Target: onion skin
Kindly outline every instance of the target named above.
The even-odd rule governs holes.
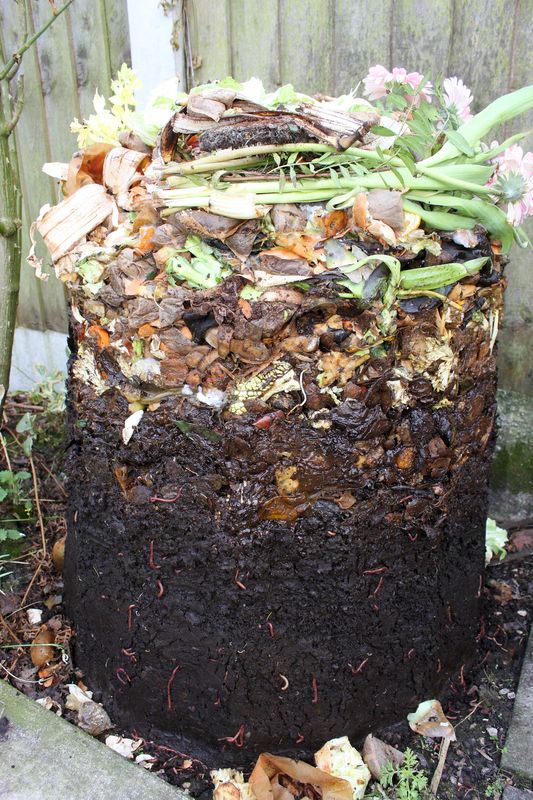
[[[31,659],[35,667],[41,667],[53,660],[56,656],[56,648],[51,646],[55,641],[55,633],[46,627],[41,629],[32,642],[31,653]]]
[[[62,572],[64,567],[65,539],[66,539],[65,535],[58,540],[54,543],[52,551],[52,560],[55,568],[57,572]]]

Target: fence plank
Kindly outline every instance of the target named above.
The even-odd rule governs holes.
[[[198,65],[195,69],[195,80],[200,83],[222,78],[232,73],[231,52],[231,39],[229,7],[229,2],[225,0],[214,3],[210,0],[195,0],[187,5],[187,10],[191,32],[191,43],[192,53]]]
[[[103,15],[105,19],[107,33],[102,46],[106,45],[108,52],[108,61],[112,77],[124,62],[131,66],[131,57],[129,31],[129,25],[127,9],[127,0],[99,0],[103,8]]]
[[[332,22],[333,3],[329,0],[280,0],[280,27],[279,31],[280,59],[280,83],[291,83],[298,89],[307,93],[326,92],[332,85],[332,73],[333,29]]]
[[[107,96],[110,82],[111,66],[109,62],[109,52],[105,44],[107,37],[107,22],[105,16],[105,10],[100,2],[93,0],[77,0],[67,12],[68,16],[67,22],[71,33],[79,99],[82,117],[88,116],[93,110],[93,99],[96,88],[102,94]],[[99,42],[103,46],[94,46]]]
[[[454,30],[449,62],[449,74],[462,77],[474,94],[477,109],[507,90],[510,71],[513,28],[513,12],[516,2],[507,0],[469,0],[469,2],[455,4]]]
[[[331,87],[327,87],[335,95],[346,92],[355,87],[366,75],[369,67],[379,63],[390,68],[391,15],[393,5],[392,0],[383,0],[379,3],[372,0],[361,0],[355,4],[352,0],[336,0],[332,17],[333,35],[333,78]],[[360,86],[359,95],[363,92]]]
[[[261,0],[229,0],[229,28],[231,32],[233,77],[240,81],[256,76],[262,79],[267,89],[273,89],[281,84],[279,27],[278,26],[278,6],[276,2]]]
[[[446,76],[452,37],[454,4],[452,0],[435,0],[430,4],[425,0],[395,0],[393,8],[391,31],[391,54],[392,66],[404,67],[409,71],[417,71],[435,80]]]

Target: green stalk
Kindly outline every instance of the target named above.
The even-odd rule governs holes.
[[[239,169],[243,167],[247,167],[261,165],[265,163],[265,159],[259,157],[237,158],[203,163],[201,159],[181,163],[178,174],[183,176],[187,175],[208,172],[214,172],[220,170]]]
[[[502,143],[487,151],[479,153],[470,160],[473,163],[477,164],[484,163],[488,161],[501,153],[509,147],[525,138],[525,137],[530,135],[533,131],[529,130],[529,131],[516,134],[506,139]]]
[[[280,199],[275,201],[265,200],[262,196],[262,202],[312,202],[316,193],[318,202],[321,198],[320,193],[328,190],[328,198],[359,187],[363,189],[386,188],[398,190],[439,191],[444,189],[442,181],[428,177],[413,177],[408,170],[396,170],[399,175],[389,171],[373,173],[348,179],[342,178],[335,180],[329,178],[319,179],[301,179],[295,187],[288,181],[281,192],[273,192],[273,181],[254,181],[245,183],[246,193],[253,193],[259,195],[274,195]],[[183,201],[190,199],[191,208],[195,204],[195,200],[211,193],[209,187],[190,187],[155,191],[154,196],[165,201]],[[237,195],[242,191],[242,184],[231,185],[229,181],[230,186],[224,192]],[[473,184],[473,190],[480,188]]]
[[[282,145],[260,145],[234,149],[224,149],[192,161],[169,164],[160,171],[162,177],[174,174],[187,174],[190,165],[194,164],[199,167],[221,163],[236,159],[241,159],[276,153],[284,153],[305,152],[337,155],[341,154],[381,164],[384,159],[375,151],[354,147],[350,147],[343,151],[339,151],[332,146],[319,143],[307,143],[293,143]],[[403,162],[397,158],[387,158],[385,163],[403,167]]]
[[[505,95],[495,100],[479,113],[459,127],[457,132],[473,147],[477,146],[484,136],[494,127],[504,123],[533,107],[533,84]],[[424,167],[431,167],[461,155],[461,151],[448,140],[435,155],[419,163]]]
[[[466,277],[478,273],[485,264],[490,260],[487,256],[483,258],[473,259],[463,263],[453,263],[410,269],[401,271],[399,281],[400,288],[407,291],[419,291],[433,290],[456,282]]]
[[[454,195],[438,194],[426,196],[421,196],[414,193],[409,193],[409,199],[419,200],[430,205],[442,206],[456,209],[462,214],[480,223],[496,238],[500,239],[505,252],[509,251],[514,236],[512,227],[507,221],[505,213],[499,208],[493,204],[484,200],[459,197]]]
[[[491,189],[485,186],[483,186],[460,179],[451,177],[442,170],[428,169],[417,164],[417,171],[424,175],[430,176],[451,189],[470,192],[474,194],[479,194],[486,195],[491,194]]]
[[[403,207],[405,211],[416,214],[426,223],[432,228],[437,230],[450,231],[460,228],[470,229],[474,228],[476,221],[472,218],[446,212],[440,212],[430,211],[404,197],[403,202]]]

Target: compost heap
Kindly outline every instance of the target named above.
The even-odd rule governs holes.
[[[473,652],[495,402],[494,346],[504,285],[501,250],[509,245],[504,212],[476,197],[494,170],[490,165],[461,163],[462,154],[452,148],[452,164],[438,176],[384,154],[383,119],[374,108],[346,113],[325,100],[267,109],[231,90],[213,84],[183,100],[151,149],[130,131],[122,131],[119,144],[94,143],[74,155],[69,165],[49,165],[47,170],[61,179],[66,198],[57,206],[43,210],[37,224],[70,297],[73,354],[70,369],[70,497],[66,584],[69,609],[77,629],[76,657],[118,723],[146,732],[169,731],[182,748],[216,764],[220,747],[231,747],[233,763],[265,748],[303,753],[341,731],[353,737],[403,715],[422,697],[431,696]]]
[[[371,154],[380,139],[368,131],[379,122],[379,114],[339,112],[320,105],[303,104],[294,112],[266,110],[230,91],[216,87],[190,96],[187,105],[166,125],[153,152],[133,134],[122,135],[123,147],[93,143],[60,170],[67,199],[42,213],[37,225],[49,248],[59,277],[67,284],[78,350],[72,373],[99,394],[113,387],[127,399],[131,414],[122,433],[127,442],[143,413],[154,411],[162,400],[171,396],[174,409],[208,406],[225,418],[251,414],[257,427],[267,428],[272,419],[306,416],[313,427],[327,429],[349,401],[363,398],[377,378],[386,374],[387,405],[407,407],[425,394],[438,393],[440,404],[451,403],[458,390],[452,340],[471,324],[494,330],[500,304],[501,260],[482,226],[445,232],[425,228],[419,215],[405,210],[400,176],[378,172],[354,180],[377,188],[353,191],[354,178],[337,155],[359,143]],[[415,178],[417,191],[434,189],[431,179]],[[316,193],[324,195],[324,202],[294,202]],[[325,202],[337,196],[347,209]],[[335,184],[321,190],[323,175]],[[259,179],[264,183],[260,194],[252,194]],[[395,265],[380,256],[386,253],[394,257]]]

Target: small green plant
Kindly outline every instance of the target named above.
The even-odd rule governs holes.
[[[507,553],[505,547],[508,541],[508,535],[506,530],[498,526],[495,520],[488,518],[486,524],[486,564],[490,563],[493,557],[497,556],[501,562],[506,557]]]
[[[64,375],[59,369],[49,375],[43,365],[36,365],[35,370],[40,377],[40,381],[33,387],[28,396],[29,402],[33,404],[41,404],[45,406],[46,411],[50,414],[59,414],[64,412],[65,408],[65,398]]]
[[[418,760],[415,754],[411,749],[406,748],[404,760],[401,765],[395,766],[389,762],[384,765],[381,771],[380,784],[383,789],[388,790],[386,796],[395,800],[423,800],[427,795],[428,778],[419,768]]]
[[[14,526],[27,520],[32,510],[32,501],[27,497],[25,484],[32,477],[29,472],[22,470],[15,472],[11,470],[1,470],[0,475],[0,503],[6,508],[8,516],[0,520],[0,542],[20,539],[24,535]]]
[[[494,798],[494,800],[499,800],[507,783],[506,779],[502,775],[498,775],[492,782],[488,784],[485,790],[485,797],[490,798]]]

